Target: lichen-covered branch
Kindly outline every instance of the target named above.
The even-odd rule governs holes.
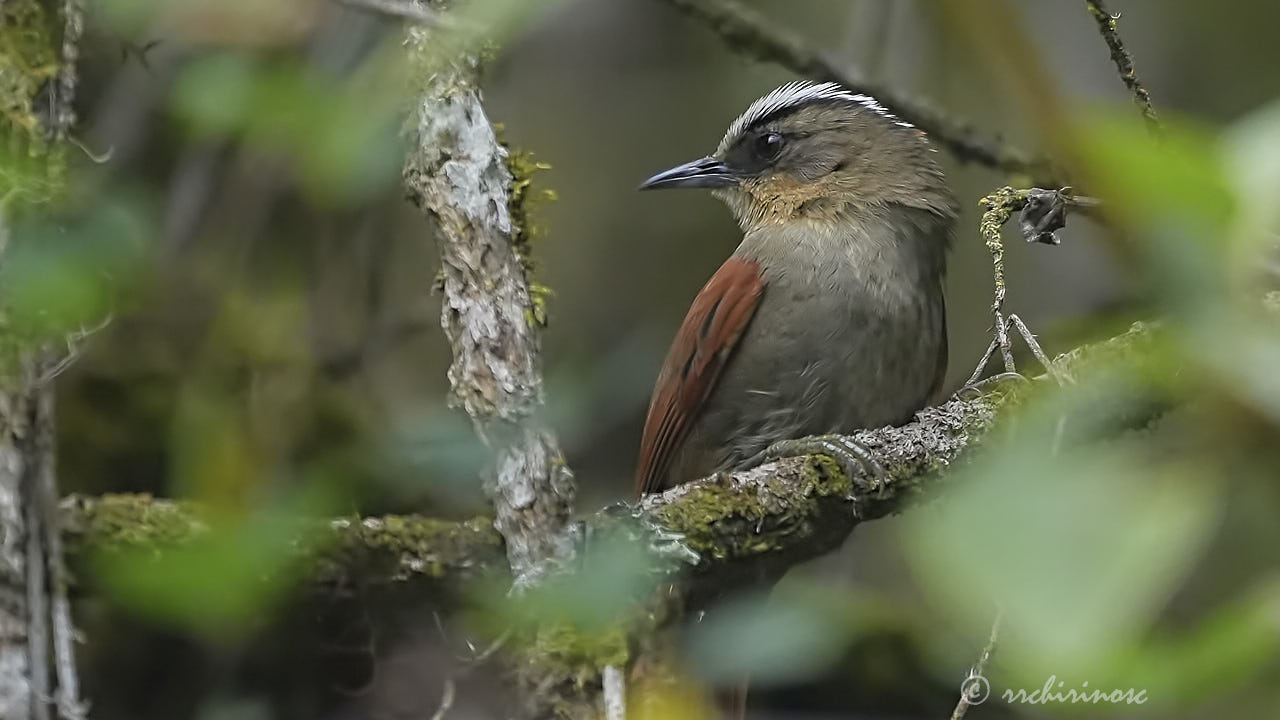
[[[442,324],[454,353],[449,372],[451,404],[466,410],[480,436],[494,450],[494,468],[485,488],[494,505],[496,528],[502,533],[513,572],[519,579],[541,559],[565,552],[562,530],[570,514],[575,487],[554,435],[538,425],[534,415],[543,403],[538,329],[533,321],[536,307],[525,265],[514,239],[517,232],[510,210],[512,175],[507,166],[508,152],[499,142],[480,101],[474,75],[479,57],[467,51],[446,55],[447,38],[431,28],[417,27],[408,30],[408,47],[423,85],[413,110],[412,144],[405,167],[405,184],[413,200],[438,222],[443,285]]]
[[[919,413],[912,424],[862,431],[852,436],[876,455],[887,476],[879,482],[868,476],[846,477],[829,457],[817,456],[785,459],[745,471],[695,481],[643,499],[636,523],[647,529],[637,534],[654,538],[653,573],[672,577],[675,585],[661,584],[657,595],[620,623],[619,636],[576,642],[564,632],[540,633],[521,665],[520,682],[539,687],[539,704],[530,715],[593,719],[603,714],[603,668],[622,663],[650,671],[662,661],[646,654],[653,636],[684,609],[705,607],[708,599],[780,575],[792,566],[836,549],[859,523],[889,515],[945,489],[955,467],[979,452],[1010,406],[1019,404],[1024,385],[991,390],[974,398],[957,398]],[[1082,374],[1090,367],[1121,365],[1148,371],[1158,363],[1158,329],[1137,323],[1127,332],[1105,342],[1084,346],[1056,359],[1054,365],[1069,375]],[[616,531],[617,515],[606,509],[587,521],[596,535]],[[1130,419],[1134,427],[1144,427],[1150,415]],[[678,534],[680,547],[673,548],[665,533]]]
[[[0,323],[10,335],[0,339],[0,494],[0,717],[15,720],[46,720],[55,714],[61,720],[80,720],[87,710],[80,698],[74,653],[75,632],[71,617],[56,509],[57,487],[54,440],[54,403],[50,369],[56,365],[52,353],[41,347],[44,337],[17,337],[6,316],[10,309],[0,304]],[[66,139],[75,118],[72,106],[76,84],[76,64],[84,18],[79,0],[42,4],[34,0],[15,0],[0,5],[0,145],[5,151],[6,166],[0,176],[0,264],[14,241],[8,219],[15,205],[39,205],[58,195],[64,185]],[[49,16],[55,12],[63,22],[60,41],[55,38]]]
[[[1119,16],[1111,14],[1107,9],[1103,0],[1086,0],[1086,5],[1109,49],[1111,58],[1116,67],[1121,79],[1133,95],[1134,101],[1142,115],[1150,131],[1157,136],[1161,133],[1161,125],[1153,107],[1148,91],[1137,76],[1132,57],[1124,46],[1118,32],[1117,23]]]
[[[381,517],[316,520],[314,526],[302,532],[294,546],[299,560],[307,564],[310,589],[320,593],[333,586],[348,587],[356,580],[367,586],[401,586],[405,592],[412,586],[455,586],[472,578],[506,572],[502,539],[487,518],[453,521],[410,516],[387,516]],[[61,523],[69,555],[82,557],[91,553],[142,550],[160,552],[187,544],[209,534],[211,526],[198,507],[188,503],[154,498],[147,495],[114,494],[97,497],[69,496],[60,505]]]
[[[30,625],[29,579],[33,571],[42,574],[43,568],[32,568],[28,538],[38,531],[30,525],[30,492],[35,453],[31,441],[31,423],[35,397],[21,389],[35,377],[34,367],[29,364],[18,373],[19,390],[0,392],[0,717],[28,720],[45,704],[38,700],[40,693],[48,694],[47,675],[42,662],[45,658],[42,647],[38,658],[31,657],[32,631]],[[42,637],[44,625],[39,624],[34,634]],[[42,564],[42,558],[36,557],[36,564]],[[7,231],[0,225],[0,234]]]
[[[853,91],[873,96],[903,119],[925,131],[938,143],[953,153],[958,159],[1029,176],[1040,183],[1049,184],[1052,175],[1051,164],[1046,158],[1034,156],[1007,143],[982,135],[971,122],[945,112],[924,101],[862,76],[854,70],[814,50],[811,41],[787,32],[736,0],[664,0],[669,4],[708,26],[734,50],[750,57],[777,63],[797,73],[811,78],[838,82]]]

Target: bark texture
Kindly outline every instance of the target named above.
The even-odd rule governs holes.
[[[34,529],[29,527],[27,513],[32,468],[31,433],[32,398],[21,390],[17,392],[0,392],[0,717],[24,720],[38,716],[33,714],[33,699],[38,691],[47,693],[47,676],[34,677],[30,648],[28,578],[31,565],[28,561],[28,539]],[[7,230],[0,217],[0,242]]]
[[[80,700],[74,648],[75,640],[58,524],[53,379],[59,364],[48,349],[48,332],[19,333],[10,321],[10,308],[0,304],[0,325],[7,331],[0,348],[0,717],[10,720],[44,720],[55,715],[64,720],[84,718],[88,707]],[[83,10],[79,0],[41,3],[36,0],[15,0],[0,4],[0,144],[7,152],[5,171],[0,179],[0,264],[13,241],[8,212],[20,204],[26,212],[50,201],[63,190],[65,170],[65,141],[76,116],[72,105],[77,84],[76,62],[83,28]],[[51,17],[61,21],[60,37],[53,37]]]
[[[566,552],[562,531],[570,513],[576,489],[555,437],[539,425],[534,415],[542,404],[541,352],[526,261],[514,240],[517,234],[510,207],[513,176],[507,165],[508,156],[482,107],[475,81],[477,55],[467,52],[446,59],[436,30],[420,26],[409,31],[409,50],[424,86],[416,101],[412,119],[412,143],[405,169],[405,182],[412,199],[438,222],[443,286],[442,325],[454,352],[449,372],[451,405],[465,409],[480,436],[494,451],[493,471],[484,485],[495,509],[495,525],[504,538],[512,571],[518,579],[535,567],[538,560]]]

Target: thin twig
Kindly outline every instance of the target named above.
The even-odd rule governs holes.
[[[1137,76],[1132,57],[1124,46],[1118,33],[1117,24],[1119,14],[1111,14],[1106,8],[1103,0],[1085,0],[1087,8],[1097,24],[1100,32],[1110,51],[1110,55],[1119,73],[1121,79],[1131,92],[1148,128],[1153,135],[1158,136],[1162,133],[1162,127],[1153,107],[1149,94]]]
[[[452,707],[455,700],[456,690],[454,677],[450,675],[445,677],[443,685],[441,700],[437,710],[432,716],[431,720],[443,720]]]
[[[1011,325],[1022,336],[1036,357],[1060,384],[1064,379],[1054,369],[1051,362],[1023,321],[1015,316],[1004,316],[1004,304],[1007,291],[1003,259],[1004,249],[1001,231],[1015,211],[1024,210],[1020,228],[1028,242],[1059,244],[1054,231],[1065,226],[1067,209],[1088,211],[1097,208],[1100,202],[1096,198],[1075,196],[1069,188],[1050,190],[1035,188],[1017,190],[1007,186],[998,189],[979,201],[984,210],[980,223],[980,234],[992,257],[994,290],[992,306],[994,340],[982,357],[966,385],[973,385],[979,378],[997,348],[1001,354],[1004,373],[1017,373],[1008,332]]]
[[[951,720],[963,720],[969,707],[985,700],[990,691],[990,687],[985,675],[989,663],[998,643],[998,638],[1002,617],[1002,610],[998,608],[992,625],[988,642],[979,658],[978,663],[971,669],[962,686],[961,696],[951,716]],[[971,692],[981,692],[980,697],[972,697]],[[970,703],[971,697],[978,703]]]
[[[440,704],[430,720],[443,720],[455,702],[456,696],[456,683],[486,662],[504,646],[511,636],[513,630],[509,629],[504,632],[488,646],[480,652],[473,652],[472,656],[464,660],[464,665],[446,676],[443,683]],[[435,615],[436,624],[442,636],[448,637],[438,615]]]
[[[985,210],[980,223],[980,233],[992,257],[994,292],[991,308],[994,321],[995,344],[1001,355],[1005,372],[1016,372],[1003,311],[1006,292],[1006,286],[1003,260],[1004,250],[1001,234],[1001,229],[1015,211],[1026,205],[1025,191],[1020,192],[1006,186],[983,198],[980,203]]]
[[[109,313],[93,327],[82,327],[77,331],[67,334],[64,338],[66,352],[60,359],[54,360],[50,352],[50,361],[41,367],[41,374],[35,381],[33,387],[38,389],[53,381],[76,361],[82,353],[87,340],[110,324],[114,318],[113,314]]]
[[[1059,385],[1064,385],[1067,379],[1049,358],[1040,345],[1035,336],[1017,314],[1009,314],[1007,320],[1014,327],[1035,357],[1040,363],[1048,375],[1054,379]]]
[[[664,0],[669,4],[707,25],[735,51],[754,58],[777,63],[799,74],[821,80],[835,81],[855,92],[873,96],[904,120],[923,130],[962,161],[969,161],[1006,171],[1031,175],[1039,183],[1053,185],[1051,164],[1046,158],[1033,156],[1006,143],[980,135],[969,121],[946,113],[920,99],[905,95],[870,79],[813,49],[811,42],[786,31],[736,0]]]

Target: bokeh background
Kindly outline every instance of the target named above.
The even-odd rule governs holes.
[[[484,511],[478,480],[486,455],[464,417],[444,406],[449,349],[440,332],[433,225],[405,197],[399,182],[406,69],[400,64],[398,21],[333,2],[183,2],[94,2],[83,49],[72,188],[59,235],[28,261],[52,280],[30,291],[75,325],[109,324],[76,344],[79,360],[58,379],[60,479],[68,493],[141,492],[192,498],[236,513],[294,503],[306,487],[339,488],[342,512],[421,512],[460,518]],[[487,109],[508,143],[549,166],[535,175],[536,279],[552,290],[544,338],[547,414],[580,481],[581,512],[628,497],[644,410],[661,357],[695,292],[735,246],[739,233],[726,210],[704,192],[636,193],[644,177],[712,150],[729,122],[755,97],[795,76],[780,67],[736,56],[716,35],[659,0],[569,0],[523,4],[475,2],[492,6],[502,28],[483,84]],[[373,653],[389,670],[380,682],[348,695],[289,689],[318,678],[295,666],[293,634],[272,624],[276,604],[236,633],[120,609],[107,599],[86,602],[86,690],[97,718],[430,717],[450,650],[429,613],[407,613]],[[800,570],[783,585],[812,591],[838,609],[847,643],[790,649],[802,671],[762,684],[752,706],[763,717],[944,717],[955,702],[959,679],[986,639],[987,621],[960,626],[910,553],[925,534],[905,532],[897,519],[867,525],[835,556]],[[749,5],[899,93],[924,97],[1025,148],[1042,148],[1043,135],[968,31],[931,0],[756,0]],[[1280,98],[1279,5],[1273,0],[1114,0],[1124,38],[1162,117],[1212,136]],[[1059,246],[1027,245],[1008,233],[1009,309],[1022,316],[1052,355],[1161,311],[1138,267],[1118,258],[1105,231],[1086,219],[1073,218]],[[1204,522],[1193,568],[1170,576],[1206,578],[1199,593],[1162,585],[1142,622],[1172,616],[1178,628],[1274,567],[1274,489],[1262,483]],[[1004,5],[1071,112],[1131,114],[1130,100],[1081,1],[1025,0]],[[989,339],[990,262],[977,232],[978,199],[1009,179],[988,168],[963,165],[941,153],[963,209],[947,276],[952,388],[969,375]],[[1265,717],[1280,712],[1273,645],[1239,681],[1161,711]],[[804,618],[791,631],[786,613],[762,644],[806,636]],[[1010,717],[1028,709],[986,706],[971,717]],[[488,717],[493,708],[463,701],[457,717]],[[979,16],[992,8],[976,0],[951,4]],[[737,628],[753,627],[759,607],[746,605]],[[1241,537],[1215,529],[1237,522],[1250,529]],[[1134,711],[1088,708],[1084,716]],[[85,277],[104,288],[80,292]]]

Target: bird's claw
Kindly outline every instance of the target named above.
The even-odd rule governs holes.
[[[986,387],[1012,381],[1025,382],[1029,381],[1027,377],[1017,372],[1002,372],[972,383],[958,389],[953,395],[954,399],[967,400],[973,399],[981,395]]]
[[[887,478],[886,472],[869,449],[848,436],[830,434],[775,442],[760,454],[758,464],[784,458],[820,454],[831,457],[849,478],[856,478],[863,474],[869,479],[871,487],[881,487]]]

